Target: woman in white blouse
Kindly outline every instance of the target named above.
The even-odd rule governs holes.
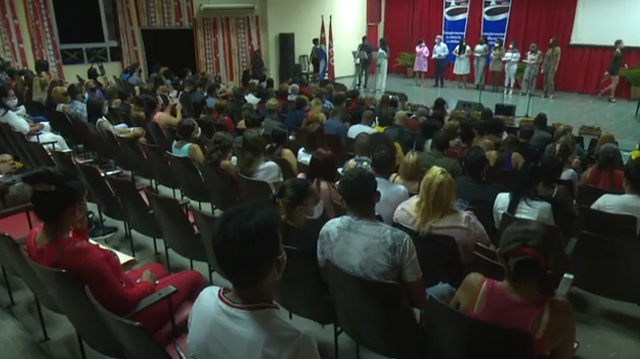
[[[470,72],[470,62],[469,57],[471,54],[471,48],[467,45],[465,40],[461,38],[459,45],[455,48],[453,52],[456,57],[453,72],[456,75],[457,87],[460,88],[464,86],[466,89],[467,77]]]
[[[516,46],[517,46],[517,41],[513,40],[509,46],[507,50],[503,59],[503,62],[505,62],[505,88],[504,93],[511,95],[513,94],[513,89],[515,86],[515,77],[520,59],[520,53]]]
[[[385,92],[387,75],[389,50],[385,39],[380,37],[379,44],[379,48],[376,56],[377,78],[376,89],[379,89],[383,93]]]

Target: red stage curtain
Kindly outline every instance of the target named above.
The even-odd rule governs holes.
[[[556,79],[556,88],[560,91],[578,92],[592,94],[604,86],[601,82],[613,52],[613,42],[617,39],[611,39],[612,47],[580,46],[569,46],[576,8],[577,0],[518,0],[512,2],[511,14],[507,36],[507,41],[518,39],[520,51],[528,51],[529,44],[536,43],[541,49],[546,51],[550,38],[557,37],[562,50],[562,57]],[[442,31],[442,22],[443,0],[394,0],[385,2],[385,28],[384,35],[388,42],[391,53],[391,61],[395,59],[401,51],[412,52],[417,41],[422,37],[429,44],[433,44],[433,38]],[[470,6],[466,40],[473,47],[480,35],[482,7],[482,1],[472,1]],[[624,61],[631,67],[640,63],[640,49],[623,49]],[[619,97],[626,98],[630,97],[630,85],[622,79],[618,92]],[[390,71],[402,73],[404,69],[390,66]],[[447,78],[451,79],[452,66],[448,67]],[[538,76],[538,88],[542,87],[542,76]],[[433,66],[429,67],[429,75],[433,77]]]
[[[29,30],[32,48],[32,54],[34,61],[41,59],[47,60],[50,65],[50,73],[55,77],[64,80],[64,75],[62,67],[62,63],[58,46],[59,42],[55,24],[55,19],[51,0],[24,0],[24,4],[26,15],[26,23],[29,24]]]
[[[17,4],[12,1],[0,1],[0,14],[4,15],[7,20],[0,22],[0,57],[10,61],[14,68],[22,69],[27,67],[27,59],[23,45],[22,36],[20,30],[19,21],[16,14],[16,8]]]

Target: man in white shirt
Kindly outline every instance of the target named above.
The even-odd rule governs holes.
[[[625,194],[618,195],[616,194],[603,194],[591,207],[592,209],[615,214],[631,215],[637,217],[637,227],[639,235],[640,233],[640,157],[628,163],[624,171],[624,182]]]
[[[374,119],[374,115],[372,111],[368,110],[363,112],[361,122],[357,124],[352,125],[348,130],[347,135],[348,138],[354,139],[361,133],[367,133],[372,134],[378,132],[371,127]]]
[[[282,247],[279,231],[281,215],[274,206],[245,203],[224,212],[216,221],[213,238],[205,239],[211,241],[221,274],[232,283],[232,288],[208,287],[201,292],[190,313],[187,343],[191,359],[320,359],[316,340],[308,334],[295,328],[281,317],[278,306],[274,302],[274,285],[285,269],[286,255]]]
[[[395,211],[401,203],[409,199],[409,193],[406,187],[402,185],[393,183],[389,181],[395,167],[396,155],[396,149],[394,144],[388,136],[380,133],[371,135],[372,153],[371,168],[376,178],[378,191],[380,192],[380,198],[375,207],[376,211],[382,218],[385,223],[392,224]]]
[[[440,87],[444,87],[444,83],[445,59],[449,52],[448,46],[442,41],[442,36],[438,35],[435,40],[436,44],[435,45],[432,53],[432,57],[434,61],[436,73],[435,78],[435,83],[434,87],[438,87],[438,80],[440,80]]]

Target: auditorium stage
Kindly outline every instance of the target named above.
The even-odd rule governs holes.
[[[604,98],[599,99],[594,95],[558,92],[553,100],[543,99],[541,90],[537,90],[536,96],[532,96],[528,115],[533,116],[540,112],[546,112],[551,123],[558,122],[570,124],[577,128],[582,125],[590,125],[599,126],[605,132],[612,132],[618,141],[622,150],[629,151],[635,148],[640,140],[640,118],[634,117],[638,101],[631,101],[619,99],[617,103],[610,103]],[[410,102],[431,105],[436,97],[443,97],[448,103],[450,107],[454,108],[458,100],[462,100],[480,102],[486,107],[494,108],[496,103],[509,103],[517,106],[516,116],[524,116],[527,112],[527,97],[515,93],[510,98],[502,93],[482,92],[482,98],[472,84],[468,84],[466,89],[457,89],[454,82],[446,81],[444,88],[433,88],[433,79],[425,79],[425,88],[415,87],[413,79],[393,75],[389,75],[387,82],[387,90],[407,93]],[[351,87],[353,77],[337,80]]]

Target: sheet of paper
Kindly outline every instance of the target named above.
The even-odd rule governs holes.
[[[137,262],[136,258],[130,256],[124,253],[120,252],[117,251],[109,247],[97,242],[90,240],[90,242],[99,246],[104,249],[110,250],[111,251],[116,254],[120,262],[121,266],[136,264],[134,263]]]

